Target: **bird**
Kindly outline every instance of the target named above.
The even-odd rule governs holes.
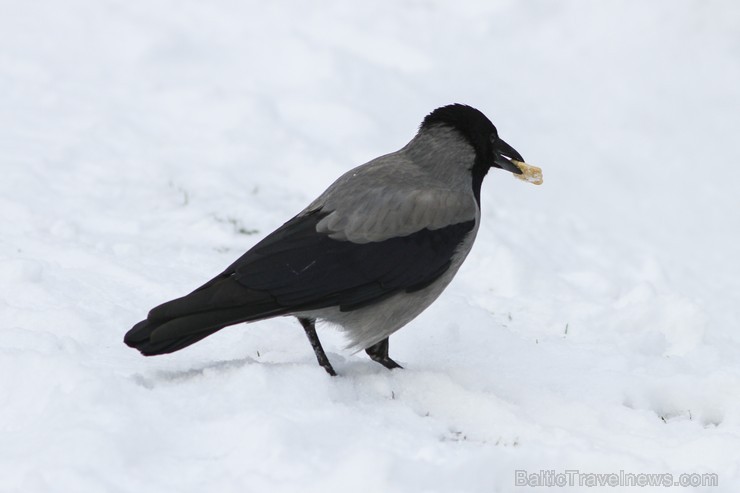
[[[478,109],[457,103],[437,108],[425,116],[414,137],[399,150],[374,159],[343,174],[302,211],[252,247],[218,275],[187,295],[151,308],[146,318],[132,327],[124,336],[124,343],[146,356],[174,353],[228,326],[283,316],[295,316],[304,329],[320,366],[331,376],[337,375],[321,344],[316,331],[316,321],[327,322],[342,330],[355,353],[363,350],[374,361],[389,369],[403,368],[389,356],[389,336],[418,316],[437,298],[449,284],[472,248],[480,223],[481,184],[491,168],[501,169],[538,184],[530,175],[534,168],[526,164],[520,153],[500,138],[494,124]]]

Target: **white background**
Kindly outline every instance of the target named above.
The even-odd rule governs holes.
[[[737,257],[740,234],[740,9],[735,1],[302,2],[65,0],[0,3],[0,492],[160,492],[513,491],[514,470],[579,469],[583,472],[710,472],[719,474],[719,492],[740,488],[740,268]],[[482,109],[526,160],[543,168],[545,184],[537,188],[494,170],[483,185],[483,221],[476,245],[455,281],[434,305],[391,339],[391,355],[407,368],[390,373],[361,354],[346,353],[342,336],[329,326],[319,332],[339,377],[330,379],[319,366],[299,325],[290,318],[232,327],[174,355],[146,359],[122,344],[122,337],[152,306],[193,290],[294,214],[349,168],[405,145],[427,112],[456,101]]]

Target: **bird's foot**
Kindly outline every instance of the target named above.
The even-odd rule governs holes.
[[[365,349],[365,351],[372,360],[382,365],[388,369],[391,370],[398,368],[403,368],[402,366],[389,357],[388,353],[389,347],[389,339],[387,338]]]
[[[315,353],[319,365],[331,376],[335,376],[337,375],[323,349],[315,329],[315,320],[307,318],[297,318],[303,327]]]

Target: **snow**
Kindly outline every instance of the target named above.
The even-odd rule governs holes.
[[[697,490],[735,492],[740,485],[740,319],[739,204],[740,9],[735,1],[470,1],[291,2],[70,0],[7,3],[0,18],[0,225],[0,492],[335,491],[431,492],[532,491],[514,486],[515,470],[654,473],[717,473],[720,486]],[[342,335],[327,326],[318,330],[339,377],[330,379],[319,366],[297,322],[286,318],[229,328],[180,353],[147,359],[122,344],[122,335],[154,305],[193,290],[302,208],[345,170],[405,145],[426,113],[451,101],[474,105],[492,118],[503,138],[543,171],[544,184],[538,188],[496,171],[483,183],[483,222],[476,245],[454,282],[435,304],[391,339],[391,355],[406,368],[391,373],[362,355],[344,352]]]

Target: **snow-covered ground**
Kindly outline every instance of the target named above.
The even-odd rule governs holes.
[[[449,492],[544,491],[515,485],[515,471],[579,470],[583,473],[717,473],[720,484],[700,491],[736,492],[740,486],[740,106],[740,3],[728,1],[287,2],[78,0],[5,2],[0,12],[0,492]],[[407,368],[391,373],[360,354],[345,353],[342,335],[326,326],[319,333],[340,377],[330,379],[318,365],[299,325],[289,318],[233,327],[177,354],[147,359],[122,344],[123,333],[154,305],[194,289],[307,204],[342,172],[408,142],[425,113],[450,102],[466,102],[486,112],[504,138],[544,172],[545,185],[534,188],[501,172],[490,174],[482,190],[483,220],[476,246],[454,282],[434,305],[391,339],[391,354]]]

